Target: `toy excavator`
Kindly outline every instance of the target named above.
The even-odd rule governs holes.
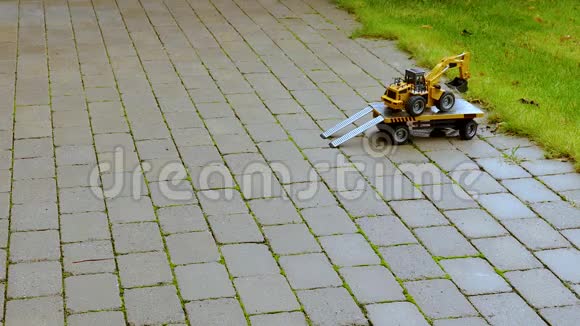
[[[455,103],[455,96],[450,92],[443,90],[439,84],[439,80],[444,73],[450,68],[459,67],[459,77],[446,84],[462,92],[467,91],[467,81],[470,76],[469,70],[470,54],[467,52],[459,55],[447,57],[441,60],[432,70],[427,73],[420,69],[406,69],[404,79],[396,77],[394,83],[388,86],[384,96],[381,99],[385,102],[386,106],[393,110],[400,110],[405,109],[410,116],[419,116],[424,112],[426,107],[430,107],[434,105],[442,112],[447,112],[451,110]]]
[[[456,101],[455,97],[452,93],[441,88],[438,82],[442,75],[450,68],[459,67],[459,76],[446,85],[465,93],[467,89],[467,80],[470,76],[468,70],[470,58],[470,54],[466,52],[462,54],[445,58],[438,63],[430,72],[426,73],[419,69],[410,69],[406,70],[404,79],[397,78],[394,83],[388,86],[381,102],[369,103],[366,107],[319,135],[325,140],[371,112],[374,118],[362,124],[330,142],[330,147],[336,147],[375,126],[388,135],[394,145],[405,144],[411,136],[411,129],[429,129],[436,130],[453,129],[459,131],[460,138],[466,140],[472,139],[477,134],[477,122],[473,119],[485,116],[483,111],[470,103],[460,99]],[[438,109],[425,111],[435,105]]]

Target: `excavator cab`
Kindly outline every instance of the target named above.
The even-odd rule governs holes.
[[[414,68],[412,69],[406,69],[405,74],[405,82],[413,85],[416,92],[422,92],[426,91],[425,73],[427,73],[425,71],[421,69]]]

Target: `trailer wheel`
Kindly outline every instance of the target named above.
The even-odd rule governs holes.
[[[477,133],[478,125],[473,119],[471,119],[461,123],[459,127],[459,134],[461,139],[465,140],[469,140],[473,138]]]
[[[407,125],[405,124],[394,124],[389,126],[390,128],[386,129],[388,128],[382,129],[384,130],[388,133],[394,145],[400,145],[404,144],[409,140],[410,136],[410,131]]]
[[[442,112],[446,112],[450,111],[453,107],[455,103],[455,97],[452,93],[448,92],[444,92],[436,103],[437,108]]]
[[[421,96],[416,95],[411,97],[410,97],[406,104],[405,108],[408,114],[412,116],[417,116],[421,115],[424,111],[426,106],[426,99]]]

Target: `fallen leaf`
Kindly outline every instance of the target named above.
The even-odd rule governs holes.
[[[516,86],[520,84],[520,82],[518,81],[512,81],[512,85]]]
[[[539,103],[538,103],[533,100],[528,99],[524,98],[520,98],[519,101],[520,103],[524,104],[533,105],[537,107],[539,107]]]
[[[536,17],[535,15],[534,20],[539,23],[543,23],[544,21],[541,17],[537,16]]]
[[[426,29],[432,29],[434,28],[430,25],[422,25],[421,28]]]
[[[472,33],[465,29],[461,32],[461,35],[468,36],[472,35]]]
[[[570,35],[565,35],[560,37],[560,41],[562,42],[572,39],[572,36]]]

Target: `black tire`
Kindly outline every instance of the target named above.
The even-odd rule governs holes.
[[[401,145],[407,143],[410,137],[410,131],[407,125],[405,124],[395,124],[391,126],[392,130],[392,131],[388,132],[394,145]]]
[[[459,133],[460,139],[465,140],[469,140],[473,138],[477,134],[478,124],[472,119],[460,123],[459,129]]]
[[[436,103],[437,108],[442,112],[446,112],[450,111],[453,107],[455,103],[455,96],[450,92],[444,92]]]
[[[422,114],[425,110],[426,104],[426,100],[421,96],[414,95],[407,102],[405,106],[405,108],[408,114],[412,116],[418,116]]]

